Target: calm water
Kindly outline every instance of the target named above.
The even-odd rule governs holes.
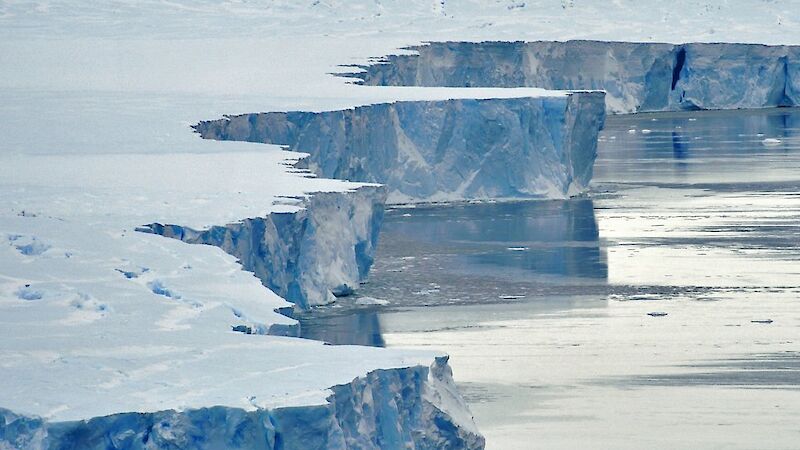
[[[450,354],[455,376],[491,448],[798,448],[800,403],[800,111],[784,109],[748,112],[708,112],[610,117],[601,138],[592,191],[587,197],[567,200],[399,209],[388,213],[375,266],[359,295],[300,319],[305,335],[334,343],[440,349]]]

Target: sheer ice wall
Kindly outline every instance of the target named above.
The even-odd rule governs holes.
[[[178,411],[168,410],[149,413],[127,412],[77,421],[51,422],[41,418],[21,415],[0,407],[0,448],[37,449],[73,449],[96,450],[115,448],[150,450],[184,448],[201,449],[296,450],[351,449],[482,449],[485,442],[477,431],[464,403],[457,393],[446,357],[438,357],[430,367],[421,366],[374,371],[347,384],[334,386],[326,404],[247,411],[241,408],[218,406]]]
[[[265,217],[249,218],[237,223],[215,226],[205,230],[197,230],[179,225],[150,224],[145,230],[189,243],[214,245],[238,258],[244,269],[253,272],[264,285],[282,297],[302,308],[330,303],[338,296],[350,294],[365,280],[373,260],[384,209],[385,189],[380,186],[367,185],[348,192],[318,192],[303,200],[303,209],[293,212],[271,213]]]
[[[560,198],[582,192],[590,182],[596,151],[596,139],[604,119],[603,92],[580,92],[536,97],[395,102],[320,113],[304,112],[243,114],[200,123],[194,128],[206,139],[237,140],[288,145],[291,149],[311,153],[303,162],[310,170],[323,177],[382,183],[388,187],[390,203],[473,199],[551,197]]]
[[[749,44],[715,43],[664,44],[573,40],[564,42],[440,42],[410,48],[418,54],[388,56],[371,65],[361,66],[363,72],[348,75],[367,85],[417,86],[487,86],[506,87],[531,86],[549,89],[601,89],[607,91],[607,110],[613,113],[706,109],[736,109],[800,105],[800,46],[773,46]]]

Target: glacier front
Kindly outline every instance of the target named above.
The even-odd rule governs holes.
[[[329,112],[275,112],[227,116],[223,119],[201,122],[194,127],[205,139],[234,140],[288,145],[293,150],[310,153],[300,164],[320,176],[354,181],[383,183],[387,186],[389,203],[452,201],[470,199],[526,198],[562,198],[585,191],[590,180],[596,152],[597,136],[604,119],[603,92],[531,92],[526,96],[503,98],[476,98],[383,103]]]
[[[800,105],[800,46],[723,43],[698,43],[676,44],[572,40],[563,42],[551,41],[519,42],[437,42],[408,48],[415,53],[388,56],[371,64],[358,66],[359,72],[346,74],[367,85],[402,86],[485,86],[506,87],[531,86],[549,89],[605,89],[608,112],[616,113],[708,109],[741,109]]]
[[[302,309],[333,302],[336,296],[349,295],[365,280],[372,264],[384,210],[385,190],[381,185],[362,185],[347,192],[319,192],[300,200],[300,210],[270,213],[262,217],[247,218],[230,224],[216,225],[200,230],[175,224],[164,225],[153,223],[139,229],[193,244],[204,244],[217,246],[237,258],[245,270],[253,272],[266,287]]]

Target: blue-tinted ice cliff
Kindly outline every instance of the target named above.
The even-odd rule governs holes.
[[[380,186],[366,185],[350,191],[316,193],[302,200],[302,210],[290,212],[275,212],[263,217],[249,218],[233,224],[213,226],[202,231],[175,224],[150,224],[146,229],[157,234],[178,239],[188,243],[213,245],[238,258],[244,269],[253,272],[266,287],[301,308],[330,303],[338,296],[350,294],[365,279],[372,264],[383,214],[386,190]]]
[[[251,410],[219,406],[179,411],[171,410],[146,413],[130,412],[78,421],[52,422],[36,417],[24,416],[0,407],[0,448],[27,449],[78,449],[87,450],[128,449],[132,450],[181,449],[315,450],[332,449],[483,449],[484,441],[475,428],[463,402],[457,393],[446,357],[436,359],[430,367],[416,366],[403,369],[376,370],[347,384],[334,386],[326,404],[321,405]]]
[[[603,92],[574,92],[536,97],[395,102],[320,113],[304,112],[274,112],[229,116],[219,120],[201,122],[195,128],[204,138],[258,142],[288,145],[291,149],[311,154],[301,163],[321,177],[386,184],[391,202],[447,201],[469,199],[564,197],[582,192],[589,184],[596,153],[597,135],[604,121]]]
[[[371,65],[361,66],[362,72],[350,75],[369,85],[416,86],[489,86],[504,87],[531,86],[549,89],[602,89],[607,91],[606,101],[609,112],[618,113],[705,109],[734,109],[800,105],[800,46],[776,46],[724,43],[693,43],[677,45],[669,44],[588,41],[577,40],[562,42],[442,42],[410,48],[417,54],[388,56]]]

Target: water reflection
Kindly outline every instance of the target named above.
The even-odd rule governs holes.
[[[527,279],[560,283],[576,283],[583,279],[606,280],[608,273],[604,251],[599,244],[599,234],[592,201],[588,199],[577,199],[572,201],[536,202],[500,208],[504,215],[485,226],[496,232],[498,241],[504,243],[485,252],[469,256],[471,264],[466,265],[471,268],[491,273],[501,277],[523,277]],[[484,242],[485,235],[479,234],[475,239]]]
[[[370,274],[369,283],[361,287],[356,298],[340,299],[335,308],[324,308],[300,319],[303,336],[337,344],[383,345],[378,308],[360,306],[356,303],[388,301],[391,307],[481,304],[514,301],[539,301],[544,309],[569,308],[572,302],[543,301],[552,297],[586,293],[587,286],[603,292],[607,284],[608,272],[605,249],[600,240],[593,201],[587,197],[568,200],[473,204],[399,209],[388,212],[383,226],[375,265]]]
[[[313,314],[300,315],[295,318],[301,323],[301,337],[322,341],[335,345],[358,345],[380,347],[384,347],[385,343],[381,333],[381,327],[376,308],[348,308],[340,312],[335,310],[317,311]]]
[[[789,165],[775,167],[774,161],[800,149],[800,110],[796,108],[781,108],[770,110],[730,111],[713,111],[647,114],[609,117],[599,140],[598,159],[595,165],[593,182],[726,183],[741,181],[743,173],[759,172],[766,181],[783,181],[793,179],[798,168],[794,158]],[[780,141],[765,145],[765,139]]]
[[[676,131],[672,131],[672,140],[673,158],[677,160],[681,160],[689,158],[689,142]]]

